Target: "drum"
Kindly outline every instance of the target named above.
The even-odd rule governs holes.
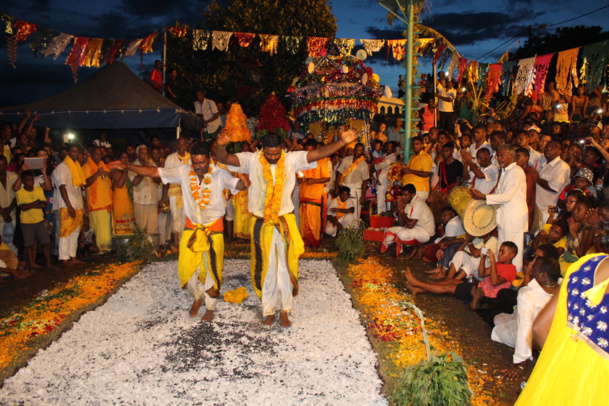
[[[451,206],[458,214],[462,220],[464,228],[467,233],[475,237],[482,236],[493,230],[496,226],[496,219],[495,206],[486,204],[485,201],[473,199],[470,190],[464,186],[459,186],[452,189],[449,193],[447,199]]]

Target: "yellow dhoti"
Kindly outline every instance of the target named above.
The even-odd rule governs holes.
[[[75,217],[71,217],[68,213],[67,208],[60,208],[60,237],[64,238],[70,235],[75,231],[81,227],[83,223],[84,210],[75,210],[76,214]]]
[[[199,269],[199,279],[204,285],[209,272],[215,284],[205,292],[212,298],[219,297],[222,280],[223,262],[224,254],[223,219],[220,218],[214,222],[206,225],[194,224],[187,219],[186,226],[182,234],[178,261],[178,274],[181,286],[184,287],[189,281],[195,272]]]
[[[250,238],[251,221],[252,217],[248,210],[248,190],[243,190],[238,192],[232,199],[235,212],[234,221],[234,237],[239,238],[246,239]]]
[[[90,226],[95,232],[97,245],[100,253],[109,252],[112,248],[112,238],[111,215],[109,209],[100,209],[102,210],[91,211],[89,214]]]

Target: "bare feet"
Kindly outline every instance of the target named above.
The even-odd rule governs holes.
[[[39,269],[43,268],[39,265],[34,263],[35,264],[32,264],[31,268],[34,269]]]
[[[203,298],[200,298],[196,300],[195,299],[189,311],[189,316],[194,318],[195,317],[197,316],[203,301]]]
[[[429,275],[440,273],[442,270],[443,272],[443,268],[440,264],[439,266],[431,270],[428,270],[424,272]]]
[[[292,324],[288,316],[288,312],[280,311],[280,325],[285,328],[290,327]]]
[[[274,325],[273,324],[275,320],[275,316],[274,314],[272,315],[266,316],[266,317],[261,324],[268,326]]]
[[[204,321],[212,321],[214,318],[214,311],[207,310],[203,316],[201,320]]]
[[[470,305],[473,310],[477,309],[480,301],[484,296],[484,292],[483,289],[476,286],[474,286],[471,291],[471,296],[472,294],[473,299]]]
[[[431,278],[429,279],[438,280],[445,279],[447,275],[447,271],[443,269],[442,270],[442,271],[433,274],[429,276]]]
[[[75,258],[71,258],[70,263],[71,265],[82,264],[85,262],[79,260]]]
[[[406,284],[407,290],[414,296],[421,293],[425,293],[425,291],[419,288],[414,286],[409,282],[407,280]]]

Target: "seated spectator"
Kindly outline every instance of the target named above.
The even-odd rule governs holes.
[[[21,211],[20,216],[21,228],[27,259],[27,264],[29,271],[40,267],[35,263],[36,255],[36,242],[42,246],[45,260],[45,264],[47,268],[53,268],[51,261],[51,254],[50,225],[44,216],[44,210],[47,205],[46,198],[41,187],[34,185],[34,174],[30,171],[24,171],[21,175],[23,187],[16,192],[17,204]]]
[[[510,380],[522,379],[524,370],[528,361],[532,359],[533,345],[533,322],[539,313],[553,296],[559,292],[560,266],[555,258],[536,258],[532,267],[529,283],[518,291],[517,305],[513,314],[502,313],[495,316],[494,321],[495,326],[492,331],[491,339],[496,342],[502,343],[514,348],[513,364],[503,371],[503,379]]]
[[[564,275],[571,263],[575,262],[580,258],[589,253],[593,247],[594,230],[588,222],[587,213],[589,209],[596,208],[596,203],[594,198],[590,197],[582,197],[576,204],[572,216],[572,220],[569,224],[569,232],[567,235],[567,247],[559,260],[562,275]]]
[[[444,233],[442,237],[437,238],[434,242],[425,248],[423,260],[427,262],[438,262],[438,266],[433,273],[438,275],[431,279],[443,279],[446,275],[449,263],[457,248],[463,241],[462,237],[466,234],[465,233],[461,219],[452,207],[445,207],[441,213],[441,220],[443,225]]]
[[[574,190],[579,190],[586,196],[592,196],[596,197],[596,189],[593,184],[594,175],[590,169],[586,168],[581,168],[576,174],[573,179],[573,183],[565,186],[562,190],[558,197],[558,207],[563,207],[568,193]]]
[[[481,283],[473,282],[464,282],[461,280],[455,280],[451,283],[427,283],[417,280],[412,274],[411,270],[408,267],[405,272],[406,282],[407,289],[414,295],[422,293],[449,294],[453,294],[458,299],[463,300],[472,301],[475,293],[478,297],[477,301],[472,303],[472,308],[476,307],[481,297],[484,296],[491,298],[495,298],[500,290],[509,287],[516,276],[516,268],[512,263],[513,258],[517,255],[518,249],[516,245],[510,241],[506,241],[500,246],[497,264],[493,251],[482,250],[481,255],[479,272],[479,276],[484,278]],[[490,261],[490,268],[485,266],[487,255]]]
[[[545,224],[540,231],[531,242],[529,247],[524,251],[528,251],[529,255],[528,254],[529,260],[533,253],[538,247],[539,245],[549,243],[555,246],[557,249],[559,257],[563,253],[566,248],[567,241],[566,240],[566,236],[569,231],[569,227],[567,221],[559,221],[552,224]]]
[[[412,184],[408,184],[402,187],[402,196],[399,202],[398,209],[398,219],[400,226],[390,228],[385,231],[381,245],[381,253],[386,252],[389,246],[395,242],[398,244],[398,255],[401,251],[401,242],[415,240],[419,243],[424,243],[428,241],[435,232],[435,226],[433,214],[423,199],[419,198],[416,194],[416,189]]]
[[[356,224],[355,209],[353,200],[350,196],[350,189],[343,185],[339,190],[339,196],[331,200],[328,206],[328,214],[325,233],[330,236],[335,237],[342,229],[350,227]]]
[[[563,220],[569,222],[571,221],[571,217],[574,209],[577,202],[585,196],[581,191],[576,189],[566,194],[568,195],[564,203],[564,207],[559,211],[559,207],[548,207],[549,216],[547,222],[549,224]]]
[[[9,246],[4,243],[0,234],[0,271],[4,274],[8,274],[9,279],[11,277],[15,279],[24,279],[31,276],[32,272],[29,270],[23,270],[19,269],[19,261],[17,256]],[[0,279],[5,280],[4,276]]]

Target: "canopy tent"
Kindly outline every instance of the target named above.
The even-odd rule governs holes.
[[[193,113],[183,110],[144,82],[124,64],[119,61],[107,65],[82,82],[55,96],[32,103],[0,109],[0,120],[15,122],[22,121],[25,109],[41,116],[36,125],[54,128],[87,129],[165,128],[183,126],[189,129],[196,129],[197,118]]]

